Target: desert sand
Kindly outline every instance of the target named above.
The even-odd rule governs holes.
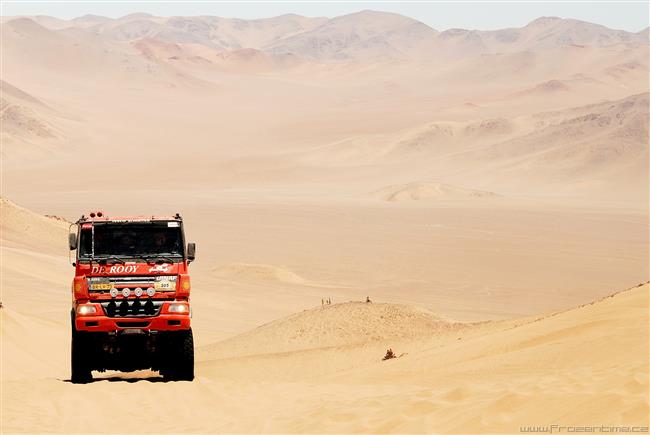
[[[365,11],[337,18],[286,16],[250,21],[212,17],[156,17],[142,13],[114,19],[90,15],[71,20],[43,17],[2,17],[2,143],[1,262],[1,432],[6,433],[518,433],[524,425],[648,426],[648,296],[650,274],[648,208],[648,31],[627,32],[574,20],[544,17],[522,27],[489,32],[455,29],[439,31],[402,15]],[[198,260],[191,265],[193,320],[197,356],[196,381],[164,383],[154,372],[96,373],[91,385],[69,383],[69,289],[73,271],[68,261],[66,236],[70,222],[96,208],[115,215],[182,213],[189,239],[198,243]],[[381,361],[388,347],[400,358]]]

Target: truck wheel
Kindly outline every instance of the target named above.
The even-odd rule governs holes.
[[[89,363],[87,339],[84,334],[73,330],[71,348],[71,382],[76,384],[92,382],[92,375]]]
[[[180,331],[171,333],[167,344],[166,360],[166,369],[161,372],[165,380],[186,381],[192,381],[194,378],[194,355],[193,338],[192,329],[185,331]]]

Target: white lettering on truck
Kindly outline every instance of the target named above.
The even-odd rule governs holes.
[[[112,265],[107,270],[105,266],[97,266],[93,265],[91,271],[92,274],[105,273],[113,274],[126,273],[134,273],[138,270],[136,265],[123,265]]]

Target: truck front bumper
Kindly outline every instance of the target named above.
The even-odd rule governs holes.
[[[190,316],[187,314],[159,314],[158,316],[152,317],[110,317],[98,315],[88,316],[74,316],[75,327],[77,331],[100,332],[108,332],[132,329],[138,329],[148,331],[167,331],[186,330],[190,329]]]

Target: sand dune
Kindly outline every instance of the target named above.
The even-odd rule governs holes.
[[[280,267],[261,264],[230,264],[225,266],[221,266],[214,269],[215,276],[228,279],[237,279],[267,281],[278,282],[290,284],[297,284],[306,283],[306,280],[290,270]]]
[[[406,152],[417,152],[437,155],[447,153],[454,153],[477,144],[508,138],[517,134],[520,129],[517,120],[510,120],[502,118],[494,118],[461,123],[455,122],[442,123],[438,122],[429,124],[423,127],[412,130],[403,135],[402,139],[395,146],[390,155],[396,157]]]
[[[386,134],[375,134],[355,136],[314,148],[303,153],[300,157],[302,161],[337,166],[349,166],[387,162],[403,161],[424,155],[435,156],[457,153],[477,145],[510,138],[522,133],[518,119],[488,118],[462,122],[454,121],[436,121]]]
[[[9,101],[3,99],[1,106],[1,118],[4,126],[3,133],[10,137],[17,137],[21,138],[32,137],[47,139],[56,138],[57,135],[54,128],[37,113],[32,109],[28,107],[9,103]]]
[[[373,296],[373,303],[351,302],[308,308],[223,340],[209,338],[222,322],[236,324],[241,312],[233,307],[222,311],[218,306],[236,302],[236,293],[224,292],[223,281],[205,282],[200,268],[194,270],[195,333],[197,338],[197,379],[192,383],[161,383],[155,373],[97,374],[97,381],[84,387],[90,393],[79,403],[79,387],[68,382],[68,301],[65,282],[71,277],[65,254],[66,223],[56,218],[46,218],[3,199],[2,204],[3,295],[2,326],[3,399],[2,432],[85,432],[90,421],[79,417],[79,409],[114,408],[123,402],[124,394],[137,394],[140,407],[123,409],[120,420],[107,413],[92,413],[92,421],[109,431],[144,431],[153,427],[162,432],[314,432],[326,429],[337,432],[511,432],[526,424],[537,424],[540,409],[544,409],[544,418],[558,424],[584,424],[585,420],[607,425],[647,425],[648,374],[648,283],[580,307],[507,320],[461,323],[412,304],[385,303]],[[267,266],[243,265],[218,268],[216,274],[233,281],[261,278],[275,280],[299,276],[288,271]],[[269,293],[269,286],[251,295],[264,312],[274,305],[268,302],[287,297],[282,292]],[[184,418],[168,420],[167,407],[175,405]],[[382,357],[390,346],[400,358],[382,362]],[[566,408],[579,404],[579,413],[567,415]],[[53,423],[46,418],[54,412],[60,417]],[[177,397],[185,397],[180,409]]]
[[[40,100],[2,80],[2,98],[0,102],[0,118],[3,124],[2,134],[4,139],[9,142],[9,149],[3,149],[3,154],[15,154],[20,151],[19,146],[29,147],[29,143],[37,143],[31,147],[58,138],[64,134],[54,126],[51,119],[55,118],[55,113]],[[13,145],[17,142],[21,145]]]
[[[551,80],[535,86],[536,87],[523,91],[517,95],[532,95],[530,94],[545,95],[566,92],[570,91],[571,89],[569,85],[562,81],[556,80]]]
[[[298,65],[299,60],[290,56],[271,55],[256,49],[248,48],[225,50],[215,49],[194,43],[170,43],[154,38],[146,37],[132,41],[131,45],[135,48],[147,59],[154,62],[182,68],[185,72],[197,68],[209,70],[230,71],[241,73],[247,73],[271,71],[286,67]]]
[[[82,28],[71,28],[56,30],[48,29],[28,18],[19,18],[5,23],[2,27],[2,49],[6,56],[12,60],[3,71],[3,79],[9,81],[14,85],[21,87],[15,80],[40,89],[44,87],[41,75],[45,70],[51,79],[63,84],[72,77],[77,78],[76,84],[82,86],[92,83],[120,80],[126,80],[132,83],[169,86],[173,81],[173,86],[198,86],[202,84],[198,79],[181,73],[169,65],[152,62],[127,44],[107,38]]]
[[[593,180],[601,180],[605,177],[617,177],[623,185],[632,179],[640,181],[647,178],[648,138],[648,93],[628,97],[622,100],[584,107],[558,113],[536,115],[536,130],[517,138],[491,145],[479,150],[468,152],[476,159],[501,160],[501,170],[513,170],[515,166],[519,168],[525,167],[530,176],[536,172],[547,179],[548,175],[541,175],[552,173],[554,177],[562,177],[573,182]]]
[[[4,81],[0,82],[2,89],[3,96],[2,105],[3,109],[7,104],[10,104],[9,101],[4,100],[4,98],[10,98],[16,100],[22,101],[23,103],[32,104],[36,106],[42,107],[46,106],[43,102],[26,92],[11,85],[11,84]]]
[[[56,252],[61,253],[65,253],[65,247],[61,246],[61,241],[66,239],[68,231],[69,223],[56,218],[43,216],[25,208],[19,206],[6,198],[0,197],[0,215],[2,215],[2,239],[3,243],[11,242],[13,244],[26,245],[32,247],[37,246],[47,249],[52,249]]]
[[[503,180],[518,177],[530,192],[543,185],[562,195],[578,191],[582,195],[592,194],[600,198],[622,189],[627,190],[626,197],[646,198],[646,192],[643,181],[647,179],[648,139],[648,92],[612,101],[510,118],[495,118],[461,122],[455,121],[435,122],[385,135],[371,135],[351,138],[311,150],[303,158],[308,162],[318,161],[341,167],[372,163],[386,165],[384,176],[391,171],[400,182],[377,193],[385,198],[440,196],[441,189],[431,186],[403,183],[404,178],[427,178],[434,172],[439,183],[461,186],[466,178],[483,181],[479,190],[494,190],[502,193]],[[571,92],[550,84],[551,91],[545,87],[535,88],[534,93]],[[456,196],[447,188],[448,197],[475,196],[458,189]],[[417,164],[426,160],[427,166]],[[422,172],[413,172],[417,166]]]
[[[327,428],[337,432],[514,432],[522,426],[538,424],[539,409],[544,409],[544,417],[555,424],[584,424],[585,420],[607,425],[647,426],[648,347],[648,284],[572,309],[505,321],[464,324],[442,319],[430,311],[406,305],[354,302],[311,308],[220,342],[204,343],[198,350],[197,379],[192,383],[160,383],[153,373],[138,373],[117,378],[113,373],[99,374],[96,382],[86,386],[85,404],[78,403],[79,387],[66,382],[66,348],[58,344],[67,336],[66,312],[43,314],[60,296],[57,291],[46,291],[27,303],[14,296],[25,289],[13,284],[4,291],[10,296],[2,309],[3,369],[3,401],[3,432],[83,431],[89,421],[79,418],[78,407],[115,407],[137,387],[138,401],[148,412],[127,408],[118,420],[108,414],[93,414],[93,421],[109,431],[143,431],[164,420],[169,423],[156,430],[164,432],[313,432]],[[41,230],[59,228],[60,223],[3,203],[3,229],[40,221]],[[193,416],[170,422],[163,411],[181,396],[185,398],[179,412]],[[380,360],[389,346],[401,357],[387,361]],[[54,424],[43,418],[56,408],[59,417]],[[58,245],[56,240],[43,239],[39,248]],[[566,408],[580,404],[576,414],[566,414]],[[4,262],[3,274],[16,275]],[[25,265],[36,260],[21,259]],[[215,407],[227,412],[214,413]],[[32,227],[20,231],[33,233]]]
[[[487,198],[499,196],[496,193],[485,191],[462,188],[441,183],[425,182],[415,182],[402,185],[396,185],[388,186],[372,193],[376,197],[383,200],[391,202],[409,200],[451,200],[479,198]]]
[[[385,342],[391,340],[431,336],[441,332],[461,330],[466,325],[443,320],[426,310],[411,306],[381,303],[349,302],[313,308],[261,326],[253,330],[224,341],[200,349],[205,358],[230,358],[237,356],[284,353],[301,350],[365,344],[371,342]]]

